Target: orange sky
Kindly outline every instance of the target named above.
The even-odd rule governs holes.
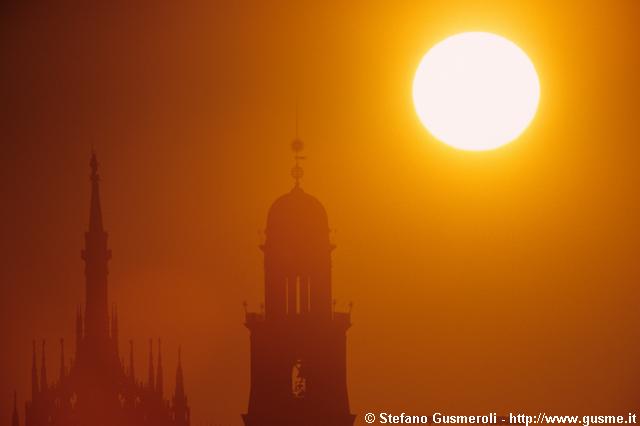
[[[433,410],[461,414],[544,411],[555,414],[623,414],[640,406],[640,269],[638,265],[638,159],[640,3],[631,1],[446,1],[408,2],[230,2],[223,4],[54,6],[7,4],[0,6],[2,125],[0,240],[0,338],[0,421],[8,425],[12,390],[17,388],[21,405],[29,391],[31,339],[48,338],[50,379],[58,369],[57,338],[72,340],[75,309],[83,300],[83,268],[79,253],[88,217],[88,157],[93,144],[101,162],[103,209],[113,255],[110,278],[111,299],[118,303],[122,339],[137,342],[137,371],[146,371],[146,338],[162,336],[166,367],[172,375],[181,343],[194,426],[206,423],[239,425],[248,399],[248,333],[243,324],[242,300],[257,308],[262,298],[261,233],[271,201],[291,188],[289,143],[295,133],[295,102],[300,99],[300,135],[307,145],[303,187],[324,202],[334,233],[334,292],[340,309],[354,300],[353,327],[348,334],[349,390],[353,413],[388,411],[430,415]],[[412,74],[429,46],[450,35],[467,30],[491,31],[509,38],[525,50],[537,67],[542,89],[538,116],[517,142],[489,153],[462,153],[434,141],[419,123],[411,103]]]

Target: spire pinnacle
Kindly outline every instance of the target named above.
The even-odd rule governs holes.
[[[135,383],[135,376],[134,363],[133,344],[133,340],[129,340],[130,346],[130,362],[129,373],[131,380],[131,381]]]
[[[78,359],[79,357],[80,348],[83,337],[83,331],[82,312],[81,308],[78,306],[76,318],[76,353],[75,358]]]
[[[163,392],[163,373],[162,360],[161,345],[161,341],[162,340],[158,339],[158,363],[157,367],[156,386],[156,390],[159,395],[162,396]]]
[[[92,152],[90,163],[91,172],[90,179],[92,183],[91,203],[90,210],[90,223],[89,230],[102,232],[103,230],[102,216],[99,191],[99,185],[100,177],[98,173],[98,166],[99,164],[95,152]]]
[[[14,402],[13,407],[12,422],[12,426],[19,426],[19,417],[17,409],[17,393],[14,389]]]
[[[34,339],[32,343],[33,347],[32,372],[32,401],[36,400],[39,392],[39,388],[37,372],[36,353],[36,342]]]
[[[65,362],[64,353],[64,340],[62,337],[60,340],[61,355],[60,362],[60,381],[61,383],[66,374]]]
[[[172,402],[172,410],[176,421],[176,425],[184,426],[190,424],[190,410],[187,404],[187,397],[184,388],[184,381],[181,358],[181,348],[179,345],[178,354],[178,363],[176,373],[176,378],[175,389]]]
[[[97,180],[99,180],[99,175],[97,174],[98,164],[97,158],[95,152],[96,151],[92,149],[92,153],[90,161],[91,173],[91,179],[92,181]]]
[[[118,318],[117,305],[113,304],[112,308],[111,329],[111,337],[115,348],[117,353],[119,353],[119,333]]]
[[[182,367],[181,356],[181,347],[179,347],[178,352],[178,363],[176,373],[176,378],[175,393],[174,400],[183,401],[186,397],[184,387],[184,379]]]
[[[149,359],[148,380],[148,385],[151,390],[155,389],[155,378],[153,360],[152,343],[152,339],[150,339],[149,342]]]
[[[94,151],[91,157],[90,165],[91,169],[90,179],[91,185],[89,224],[88,230],[85,234],[85,246],[80,255],[85,263],[85,288],[86,301],[84,313],[84,320],[83,339],[99,342],[105,348],[110,342],[107,278],[108,274],[108,262],[111,257],[111,253],[107,245],[108,234],[104,231],[99,188],[98,162]]]
[[[41,373],[40,383],[41,391],[43,391],[44,392],[47,388],[47,381],[46,360],[45,345],[46,341],[44,340],[43,339],[42,344]]]

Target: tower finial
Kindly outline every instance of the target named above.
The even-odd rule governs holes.
[[[296,109],[295,114],[296,112],[295,121],[295,138],[298,139],[299,123],[299,106],[298,97],[296,97]]]
[[[296,136],[296,137],[291,144],[291,148],[294,154],[295,166],[291,170],[291,175],[295,180],[295,186],[297,189],[300,185],[300,179],[304,176],[304,171],[300,165],[300,160],[304,160],[306,157],[300,155],[300,153],[304,148],[304,142]]]

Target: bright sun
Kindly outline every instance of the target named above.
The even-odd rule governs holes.
[[[413,98],[417,114],[424,125],[436,138],[449,145],[462,150],[477,151],[490,150],[501,146],[517,138],[527,127],[535,115],[539,101],[540,87],[536,70],[525,52],[509,40],[491,33],[479,32],[468,32],[449,37],[432,47],[423,58],[416,72],[413,85]]]

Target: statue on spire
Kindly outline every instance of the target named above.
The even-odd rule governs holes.
[[[98,167],[98,163],[95,151],[92,150],[92,153],[90,161],[91,173],[91,180],[93,181],[97,181],[99,180],[99,176],[97,172]]]

